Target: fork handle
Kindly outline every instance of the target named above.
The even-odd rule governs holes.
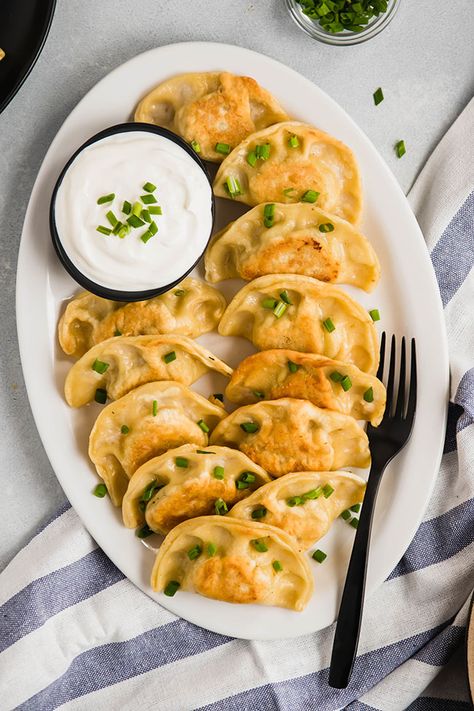
[[[349,564],[338,617],[333,646],[329,676],[329,685],[334,688],[346,688],[349,682],[357,651],[364,600],[364,596],[371,527],[378,488],[386,465],[378,466],[373,462],[370,471],[352,552]]]

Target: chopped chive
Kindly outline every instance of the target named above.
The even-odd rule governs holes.
[[[101,388],[97,388],[95,392],[95,398],[94,396],[95,402],[96,402],[100,404],[105,404],[105,403],[107,399],[107,392],[106,390]]]
[[[334,488],[329,484],[327,484],[323,487],[322,492],[325,498],[329,498],[334,492]]]
[[[146,230],[140,237],[140,238],[145,245],[153,236],[150,230]]]
[[[380,313],[378,309],[373,309],[369,311],[369,314],[373,322],[374,321],[375,322],[380,320]]]
[[[255,151],[250,151],[247,155],[246,159],[248,164],[252,167],[255,167],[257,161],[257,157],[255,153]]]
[[[363,398],[365,402],[372,403],[374,400],[374,396],[373,389],[374,388],[370,387],[364,392]]]
[[[395,147],[395,151],[397,156],[400,160],[403,156],[406,152],[406,148],[404,140],[399,140],[401,141],[398,141]]]
[[[249,471],[244,471],[239,478],[239,480],[248,483],[254,483],[256,480],[256,476],[253,472]]]
[[[384,97],[383,92],[381,87],[380,87],[373,93],[373,97],[375,106],[379,105],[384,99]]]
[[[267,298],[262,301],[262,306],[267,309],[271,309],[273,310],[276,306],[278,302],[276,299],[272,298]]]
[[[323,326],[326,330],[326,331],[330,333],[334,331],[335,329],[334,323],[333,323],[332,319],[328,317],[328,318],[323,321]]]
[[[152,412],[153,416],[157,416],[158,410],[158,404],[157,400],[153,400],[152,408]]]
[[[361,508],[361,504],[359,503],[357,503],[350,507],[350,511],[354,512],[355,513],[359,513],[359,512]]]
[[[143,203],[147,205],[152,204],[157,202],[157,200],[155,196],[151,194],[143,194],[145,195],[140,195],[140,199]]]
[[[158,228],[155,222],[153,221],[151,221],[149,225],[148,230],[151,234],[151,235],[155,235],[158,231]]]
[[[215,468],[214,466],[213,474],[214,478],[218,479],[219,480],[223,480],[225,472],[224,467],[220,466],[216,466]]]
[[[104,195],[98,198],[97,200],[97,204],[100,205],[105,204],[111,202],[115,199],[115,193],[111,193],[111,194]]]
[[[269,203],[265,204],[263,212],[265,217],[273,218],[275,209],[275,204],[273,203]]]
[[[190,144],[194,151],[199,154],[201,151],[201,147],[199,142],[195,140],[192,140]]]
[[[291,148],[295,148],[299,147],[299,141],[298,137],[294,134],[290,136],[288,140],[288,143]]]
[[[119,221],[111,209],[106,213],[106,217],[109,222],[112,226],[113,227],[115,227]]]
[[[280,318],[284,314],[288,307],[288,305],[282,301],[279,301],[273,310],[273,312],[276,318]]]
[[[249,488],[250,484],[249,483],[244,481],[238,480],[236,483],[236,488],[239,490],[243,490]]]
[[[99,498],[103,498],[106,496],[107,492],[107,488],[105,484],[104,483],[100,483],[95,487],[93,491],[93,495]]]
[[[324,491],[323,487],[319,486],[318,487],[303,494],[303,499],[306,500],[314,500],[319,498],[324,492]]]
[[[112,230],[102,225],[100,225],[95,229],[100,233],[106,235],[110,235],[112,232]]]
[[[182,289],[178,289],[173,292],[175,296],[179,296],[177,297],[183,296],[186,294],[186,290]]]
[[[114,332],[114,336],[117,337],[122,336],[122,332],[120,330],[116,329]]]
[[[341,514],[341,518],[342,518],[346,521],[351,518],[351,514],[349,510],[344,510]]]
[[[123,239],[128,235],[130,231],[130,227],[127,225],[122,225],[118,231],[117,233],[119,238],[122,239]]]
[[[150,193],[154,192],[157,188],[157,186],[156,186],[150,182],[146,182],[143,186],[143,190],[148,193]]]
[[[112,231],[114,235],[118,235],[120,231],[124,225],[125,224],[120,221],[117,221],[117,222],[113,228]]]
[[[299,365],[290,360],[288,360],[288,368],[291,373],[295,373],[300,369],[301,365]]]
[[[280,293],[280,297],[282,301],[289,305],[292,305],[292,301],[290,299],[287,290],[285,290]]]
[[[149,528],[148,524],[144,524],[142,527],[136,530],[136,536],[141,539],[145,538],[153,534],[153,531]]]
[[[203,419],[202,419],[197,422],[197,423],[203,432],[208,433],[209,433],[210,429],[209,427]]]
[[[248,433],[256,433],[260,428],[258,424],[253,422],[245,422],[240,424],[241,429],[245,432]]]
[[[149,209],[146,209],[146,208],[142,210],[141,215],[141,219],[149,223],[151,222],[151,218]]]
[[[232,176],[228,176],[224,184],[224,186],[231,198],[235,197],[242,194],[242,191],[240,183],[238,179]]]
[[[267,513],[267,508],[262,505],[257,507],[252,511],[251,515],[252,519],[257,520],[261,519],[265,517]]]
[[[263,399],[265,397],[263,392],[262,391],[254,390],[252,392],[255,397],[259,399]]]
[[[263,541],[259,539],[252,539],[251,542],[255,549],[259,552],[267,552],[268,548],[264,541]]]
[[[288,188],[287,188],[282,191],[285,196],[289,197],[291,193],[295,192],[296,189],[291,187],[290,187]]]
[[[224,515],[228,512],[228,508],[226,503],[222,498],[218,498],[215,502],[214,506],[215,508],[215,513],[218,515]]]
[[[213,396],[216,399],[222,402],[223,404],[224,400],[224,395],[221,393],[214,393]]]
[[[201,454],[214,454],[215,452],[203,450],[196,450],[196,453]]]
[[[187,458],[179,456],[175,458],[175,463],[178,468],[187,468],[189,465],[189,461]]]
[[[207,545],[207,552],[209,556],[209,557],[213,557],[215,554],[217,550],[217,548],[215,544],[211,542],[210,541]]]
[[[215,146],[215,151],[221,154],[226,155],[230,153],[231,149],[230,145],[226,143],[222,143],[218,142]]]
[[[157,481],[158,480],[154,479],[146,486],[139,501],[146,503],[150,501],[158,489],[162,488],[162,486],[158,485]]]
[[[255,148],[255,152],[257,159],[266,160],[270,157],[270,145],[271,144],[267,143],[262,145],[257,145]]]
[[[141,214],[142,210],[142,205],[138,202],[134,202],[133,206],[132,207],[132,214],[137,216],[138,218]]]
[[[130,430],[128,426],[126,425],[122,425],[121,428],[121,433],[124,435],[128,434]]]
[[[96,358],[93,364],[92,365],[92,370],[100,374],[104,374],[107,370],[109,367],[109,363],[103,362]]]
[[[320,194],[319,192],[312,190],[308,190],[302,195],[301,200],[303,202],[312,203],[316,202]]]
[[[354,517],[349,521],[349,525],[350,525],[355,529],[359,528],[358,527],[359,520],[358,519]]]
[[[279,560],[275,560],[272,562],[272,566],[276,573],[277,572],[281,572],[283,569],[283,567]]]
[[[163,361],[167,364],[177,359],[176,353],[175,351],[171,351],[163,356]]]
[[[321,564],[327,558],[327,554],[322,551],[323,550],[318,549],[313,552],[312,557],[315,561]]]
[[[167,583],[167,584],[164,590],[164,593],[166,596],[173,597],[180,587],[180,583],[178,581],[172,580]]]
[[[287,499],[286,502],[289,507],[299,506],[304,504],[305,502],[304,498],[300,496],[292,496]]]
[[[131,227],[136,228],[143,226],[145,224],[144,220],[137,216],[133,214],[128,217],[126,221]]]
[[[337,371],[333,371],[330,375],[330,379],[334,381],[332,382],[341,382],[344,378],[345,376],[339,372]]]
[[[346,392],[352,388],[352,382],[349,376],[345,375],[341,381],[341,385],[344,391]]]
[[[125,200],[123,203],[122,207],[122,211],[123,213],[128,215],[131,213],[132,207],[131,203],[130,202]]]
[[[201,555],[202,551],[201,545],[197,544],[194,546],[189,550],[188,551],[187,555],[190,560],[195,560]]]
[[[324,223],[319,225],[319,231],[323,233],[327,233],[331,232],[335,229],[333,224],[328,222],[329,223]]]
[[[162,215],[162,207],[158,205],[151,205],[147,208],[147,212],[151,215]]]

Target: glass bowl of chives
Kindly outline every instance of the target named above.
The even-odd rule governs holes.
[[[379,34],[392,20],[398,9],[401,0],[360,0],[356,2],[352,0],[285,0],[288,11],[297,25],[314,39],[324,43],[336,46],[344,46],[353,45],[365,42]]]

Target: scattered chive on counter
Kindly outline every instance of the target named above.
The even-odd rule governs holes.
[[[405,156],[406,150],[405,144],[404,140],[400,140],[396,143],[395,148],[395,150],[396,154],[399,159],[403,157],[404,154]]]
[[[321,26],[327,32],[333,34],[341,33],[346,31],[359,32],[372,20],[387,11],[388,5],[388,0],[360,0],[356,2],[349,0],[296,0],[302,6],[302,12]]]
[[[103,498],[106,496],[107,492],[107,488],[105,484],[101,483],[95,487],[92,494],[98,498]]]
[[[383,89],[379,87],[373,94],[373,97],[375,106],[378,106],[384,99],[384,95],[382,90]]]
[[[323,550],[318,549],[313,552],[312,557],[315,561],[321,564],[327,558],[327,554],[322,551]]]

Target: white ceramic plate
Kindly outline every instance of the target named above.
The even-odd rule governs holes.
[[[181,592],[172,598],[154,594],[148,583],[154,555],[121,522],[120,513],[106,500],[99,500],[90,494],[98,480],[87,457],[88,434],[99,409],[95,404],[78,412],[68,408],[61,393],[69,363],[56,344],[56,324],[64,303],[77,289],[56,258],[51,245],[48,224],[48,210],[53,185],[66,160],[81,143],[101,129],[128,119],[138,100],[159,82],[179,72],[221,70],[253,76],[278,98],[291,116],[311,123],[343,140],[353,149],[361,167],[365,197],[363,229],[375,247],[382,265],[382,282],[373,294],[347,289],[367,308],[379,307],[382,315],[380,330],[416,337],[419,357],[419,404],[413,435],[409,445],[387,470],[380,490],[374,524],[367,587],[368,595],[381,584],[405,552],[420,522],[438,470],[443,441],[448,394],[448,357],[442,310],[436,282],[423,238],[401,189],[373,146],[343,110],[315,85],[287,67],[258,53],[232,46],[210,43],[186,43],[161,47],[134,58],[100,81],[73,110],[51,145],[36,180],[25,219],[19,256],[17,290],[17,319],[22,365],[34,417],[48,457],[71,503],[98,544],[132,582],[171,611],[203,627],[230,636],[253,639],[295,637],[323,628],[335,620],[355,530],[339,519],[328,534],[317,546],[329,553],[323,566],[312,562],[317,590],[304,612],[296,613],[276,608],[232,605]],[[199,340],[233,366],[254,349],[243,339],[223,338],[212,332]],[[205,394],[223,390],[223,379],[204,377],[195,388]],[[239,207],[221,200],[219,224],[231,219]],[[228,282],[223,293],[233,293],[239,284]]]

